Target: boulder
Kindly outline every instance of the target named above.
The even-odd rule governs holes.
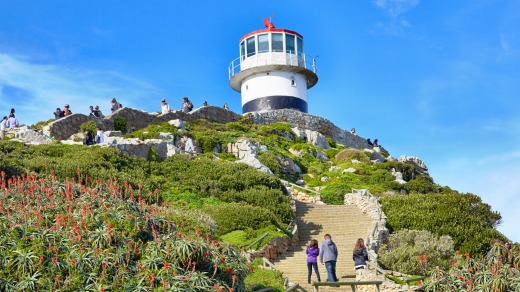
[[[421,159],[415,156],[400,156],[398,160],[400,162],[406,163],[408,164],[412,164],[415,168],[417,170],[422,174],[427,175],[429,175],[428,170],[428,169],[424,163]]]
[[[369,152],[370,154],[370,160],[375,163],[380,162],[385,162],[385,158],[380,154],[376,151],[372,149],[364,149],[365,152]]]
[[[185,130],[185,122],[183,120],[177,119],[172,120],[168,121],[169,124],[174,126],[178,129],[181,130]]]
[[[329,161],[329,159],[327,155],[322,151],[320,150],[316,150],[316,157],[314,157],[322,162],[327,161]]]
[[[254,155],[248,155],[250,156],[245,156],[245,157],[235,162],[240,163],[244,163],[249,165],[255,168],[260,171],[264,172],[268,174],[273,175],[272,171],[266,166],[259,161]]]
[[[121,131],[105,131],[104,134],[105,132],[105,137],[122,137],[122,135]]]
[[[305,133],[307,137],[308,142],[319,147],[323,149],[327,149],[331,148],[325,136],[320,133],[316,131],[310,130],[306,130]]]
[[[289,157],[277,156],[277,159],[282,169],[282,173],[288,174],[293,176],[296,175],[301,174],[301,170],[299,166],[290,158]]]
[[[297,137],[302,140],[306,140],[307,138],[304,130],[300,130],[298,127],[294,127],[290,129],[292,130],[292,131],[295,135]]]
[[[356,172],[356,169],[351,167],[348,168],[343,170],[342,173],[343,174],[348,173],[352,173]]]

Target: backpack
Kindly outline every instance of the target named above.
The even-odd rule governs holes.
[[[190,112],[193,108],[193,106],[192,102],[188,101],[187,104],[187,106]]]

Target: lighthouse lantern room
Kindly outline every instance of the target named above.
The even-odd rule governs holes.
[[[236,91],[241,93],[243,113],[266,110],[285,109],[295,109],[306,113],[308,108],[307,97],[307,90],[315,85],[318,80],[315,58],[311,58],[305,55],[303,36],[294,31],[277,28],[266,18],[264,22],[266,28],[249,33],[241,38],[239,44],[240,56],[229,64],[229,72],[230,86]]]

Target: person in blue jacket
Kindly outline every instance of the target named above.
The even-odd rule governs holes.
[[[337,246],[332,240],[330,234],[325,234],[324,239],[321,245],[320,256],[320,262],[325,265],[327,272],[327,282],[338,282],[338,279],[336,275],[336,263],[338,255]]]
[[[356,243],[354,249],[353,253],[353,257],[356,273],[356,281],[360,281],[362,276],[364,274],[366,267],[366,262],[368,259],[368,254],[363,239],[359,238]]]

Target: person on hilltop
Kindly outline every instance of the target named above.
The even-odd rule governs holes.
[[[208,107],[209,106],[207,102],[208,101],[204,101],[203,105],[204,107]]]
[[[72,112],[71,112],[69,104],[65,104],[64,110],[63,112],[63,116],[66,117],[72,114]]]
[[[92,106],[89,107],[90,111],[90,112],[89,116],[92,117],[96,118],[100,118],[102,117],[98,107],[97,108],[96,106],[97,110]]]
[[[353,253],[353,259],[355,267],[356,275],[356,281],[360,281],[365,272],[366,267],[367,269],[366,262],[368,259],[368,253],[364,243],[363,239],[359,238],[356,242]]]
[[[327,282],[337,282],[338,280],[336,273],[336,263],[338,255],[337,245],[332,241],[330,234],[325,234],[324,239],[321,245],[320,253],[319,254],[320,258],[320,262],[325,265],[327,272]]]
[[[192,156],[193,156],[194,150],[194,148],[193,141],[189,135],[190,134],[185,133],[184,136],[185,144],[184,151]]]
[[[5,137],[5,133],[6,125],[8,119],[7,116],[4,116],[0,122],[0,140],[1,140]]]
[[[371,146],[373,146],[373,144],[370,139],[369,137],[367,140],[366,139],[368,145]]]
[[[90,129],[87,129],[85,132],[85,136],[83,140],[83,144],[89,146],[94,144],[94,139],[92,133]]]
[[[181,111],[185,113],[186,113],[190,112],[193,108],[193,104],[189,100],[187,97],[183,97],[182,100],[183,102],[181,106]]]
[[[228,105],[229,104],[225,103],[224,102],[223,109],[228,110],[230,110]]]
[[[171,112],[171,110],[168,103],[166,101],[164,97],[162,100],[161,110],[162,114],[164,114],[170,112]]]
[[[98,105],[97,104],[94,110],[95,115],[100,118],[103,118],[104,117]]]
[[[95,141],[93,141],[97,144],[101,144],[104,143],[104,132],[99,124],[96,128],[97,129],[97,133],[95,137]]]
[[[112,104],[111,108],[111,112],[114,112],[122,108],[123,107],[121,103],[117,102],[116,98],[112,98],[111,103]]]
[[[56,107],[56,111],[52,114],[54,114],[56,120],[61,118],[64,117],[64,112],[58,107],[57,109]]]
[[[6,123],[6,127],[9,128],[18,128],[19,124],[19,123],[14,114],[15,113],[11,113]]]
[[[311,282],[312,271],[313,267],[319,283],[321,280],[318,268],[317,261],[317,257],[319,256],[320,250],[318,247],[318,241],[314,239],[312,239],[306,250],[307,257],[308,277],[308,284],[312,283]]]
[[[373,143],[374,148],[375,147],[379,147],[378,140],[377,138],[376,138]]]
[[[351,129],[351,134],[354,135],[356,135],[356,129],[354,128]]]

